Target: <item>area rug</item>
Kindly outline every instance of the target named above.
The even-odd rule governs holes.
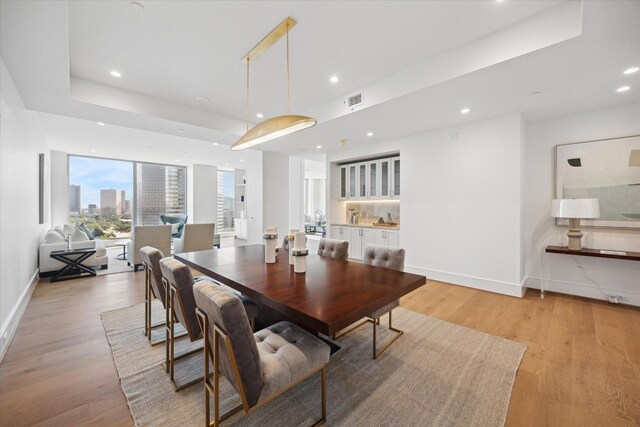
[[[99,267],[96,268],[96,272],[98,276],[119,273],[129,272],[133,272],[133,268],[129,266],[126,260],[122,260],[116,257],[122,254],[122,247],[107,247],[107,253],[109,260],[108,268],[104,270]]]
[[[372,325],[367,324],[336,340],[342,348],[331,357],[327,373],[327,425],[464,426],[504,426],[516,372],[527,346],[426,316],[401,308],[393,310],[394,326],[406,331],[377,361],[371,358]],[[150,346],[142,332],[145,306],[141,304],[100,314],[125,395],[135,422],[137,426],[196,426],[204,424],[204,390],[201,382],[176,393],[163,369],[164,345]],[[316,375],[249,415],[240,412],[226,421],[224,425],[241,425],[308,426],[320,417],[320,377]],[[175,378],[188,379],[203,373],[203,356],[201,352],[178,362]],[[221,409],[223,413],[241,402],[231,385],[221,377]],[[202,345],[202,341],[193,343],[185,336],[176,341],[176,352],[182,352]],[[156,302],[153,311],[155,321],[163,319],[162,307]],[[385,326],[380,326],[381,343],[385,336]],[[387,324],[385,316],[380,324]]]

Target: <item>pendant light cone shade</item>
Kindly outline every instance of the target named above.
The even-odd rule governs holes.
[[[265,120],[252,128],[236,142],[231,147],[232,150],[241,150],[302,130],[306,129],[315,125],[317,121],[310,117],[299,115],[284,115]]]
[[[252,147],[259,144],[302,130],[312,127],[317,123],[316,119],[306,116],[289,114],[290,101],[289,30],[298,23],[288,16],[273,30],[249,52],[245,56],[242,60],[247,64],[247,109],[246,113],[247,121],[247,132],[236,142],[232,145],[231,149],[236,151]],[[267,50],[283,36],[286,36],[286,70],[287,92],[287,114],[266,120],[249,129],[249,64]]]

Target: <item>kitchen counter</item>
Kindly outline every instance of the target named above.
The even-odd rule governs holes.
[[[370,228],[382,230],[399,230],[400,226],[390,226],[392,227],[386,226],[374,226],[370,224],[347,224],[333,223],[329,225],[332,226],[348,227],[363,228]]]

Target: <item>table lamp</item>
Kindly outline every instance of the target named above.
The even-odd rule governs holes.
[[[580,230],[580,219],[592,219],[600,216],[598,199],[553,199],[551,213],[552,217],[563,218],[569,219],[569,230],[567,234],[568,238],[568,249],[577,251],[581,250],[581,239],[583,235]]]

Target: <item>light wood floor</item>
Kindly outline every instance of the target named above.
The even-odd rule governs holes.
[[[403,299],[402,304],[406,308],[461,325],[526,344],[528,348],[516,378],[507,420],[507,426],[597,426],[625,426],[640,425],[640,310],[568,296],[550,294],[542,301],[536,291],[529,291],[524,300],[436,282],[429,283]],[[82,425],[132,425],[132,421],[117,375],[99,316],[99,312],[142,302],[144,273],[115,274],[51,284],[46,279],[38,285],[9,350],[0,367],[0,426],[45,425],[75,426]],[[394,345],[403,345],[401,339]]]

